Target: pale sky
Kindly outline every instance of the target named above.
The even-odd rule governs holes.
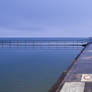
[[[92,0],[0,0],[0,37],[87,37],[92,36]]]

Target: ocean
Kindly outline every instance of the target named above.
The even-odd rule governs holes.
[[[89,40],[86,38],[0,38],[0,92],[48,92],[48,91],[56,82],[62,73],[63,72],[71,65],[76,56],[80,53],[83,48],[83,46],[79,45],[74,45],[74,43],[85,43]],[[67,45],[64,43],[73,43],[73,45]],[[50,43],[54,43],[55,44],[50,44]],[[38,42],[38,46],[37,44]],[[21,43],[23,44],[20,44]],[[62,43],[64,44],[61,44]]]

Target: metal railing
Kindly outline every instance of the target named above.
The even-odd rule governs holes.
[[[55,46],[53,45],[62,46],[83,46],[81,45],[86,44],[89,42],[85,40],[70,40],[72,41],[68,40],[0,40],[0,45],[8,45],[12,46],[10,45],[23,46]]]

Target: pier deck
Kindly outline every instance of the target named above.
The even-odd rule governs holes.
[[[73,65],[72,67],[67,74],[64,79],[62,83],[61,82],[59,89],[55,92],[92,92],[92,44],[89,44],[84,50],[81,54],[77,60]]]

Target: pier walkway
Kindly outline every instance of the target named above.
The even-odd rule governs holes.
[[[64,79],[60,85],[57,91],[55,92],[92,92],[92,44],[90,44],[87,46],[86,47],[78,58],[69,71],[66,75]]]

